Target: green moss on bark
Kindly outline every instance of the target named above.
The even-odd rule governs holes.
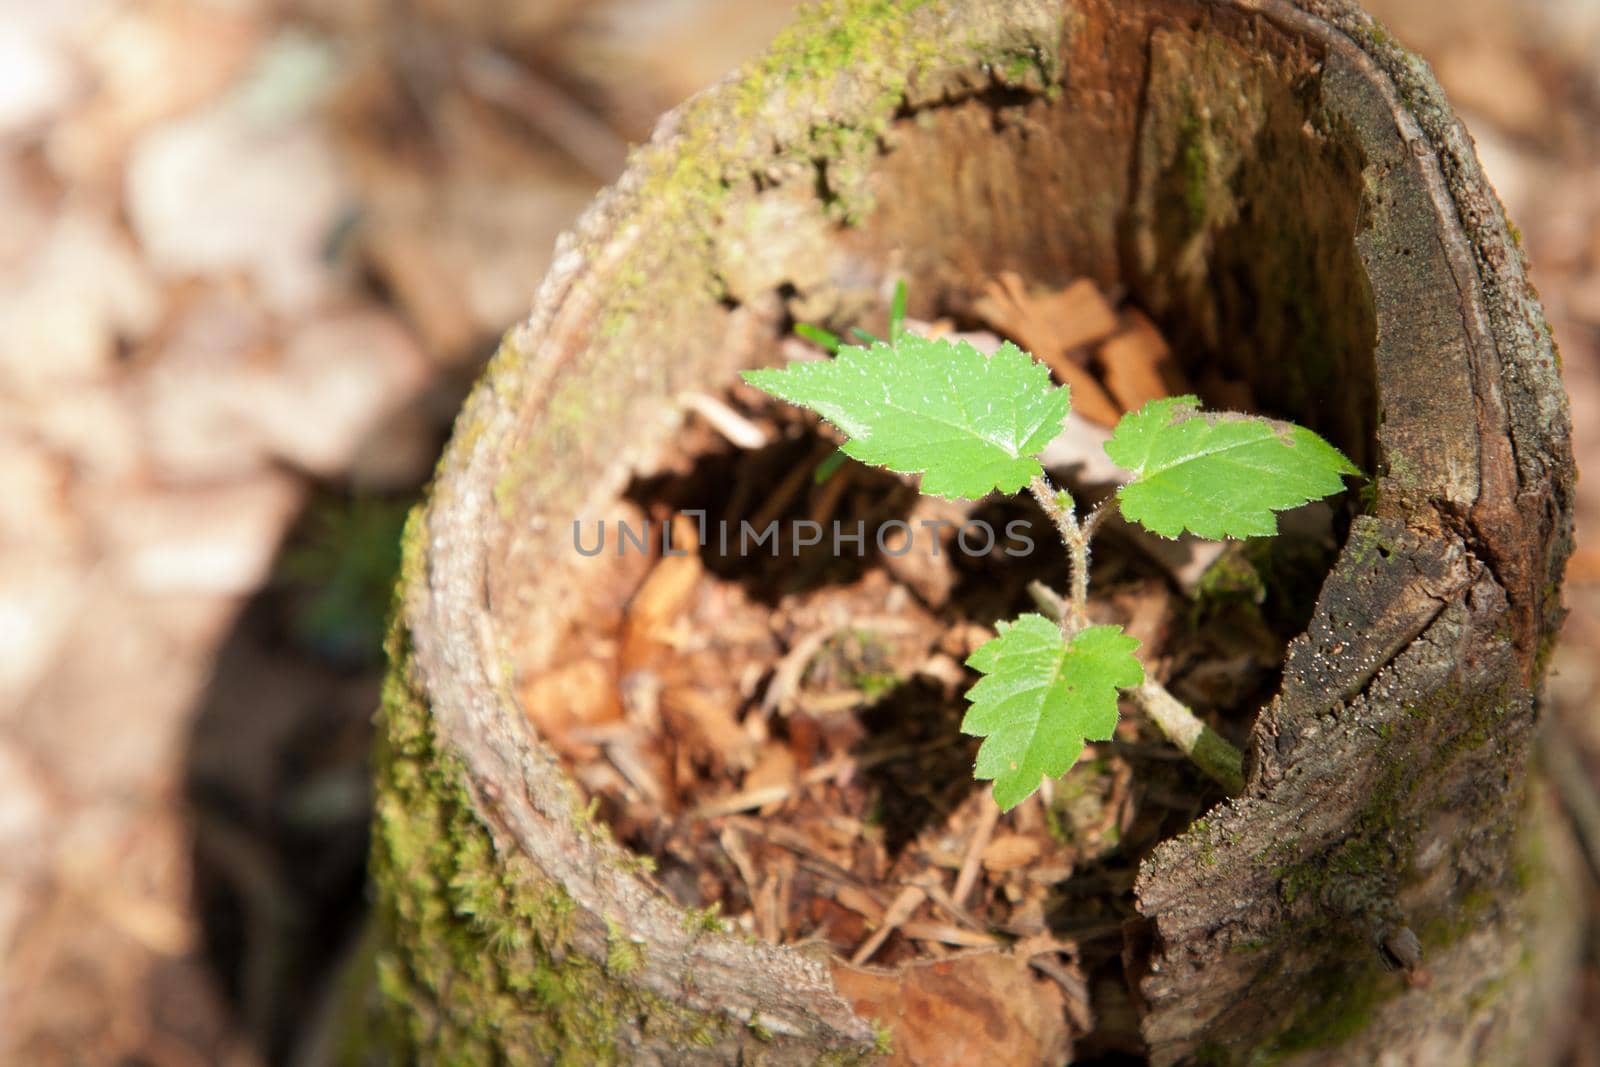
[[[377,790],[372,862],[380,945],[375,964],[387,1018],[385,1037],[397,1062],[502,1063],[506,1060],[582,1064],[627,1063],[617,1036],[628,1028],[659,1036],[686,1050],[712,1043],[727,1029],[727,1020],[674,1005],[626,981],[643,960],[643,948],[618,936],[606,961],[594,960],[569,946],[575,903],[561,887],[537,875],[521,857],[500,854],[467,792],[461,761],[442,744],[415,680],[406,633],[396,624],[390,638],[391,671],[384,688],[376,754]],[[421,511],[408,525],[406,575],[419,574]]]
[[[734,82],[704,93],[673,114],[672,139],[642,146],[630,159],[629,177],[597,205],[594,218],[609,217],[601,235],[608,240],[625,231],[635,235],[619,259],[606,264],[583,366],[568,366],[543,403],[551,413],[508,462],[496,488],[497,503],[508,518],[520,498],[577,499],[592,486],[569,484],[570,472],[545,457],[572,453],[596,424],[639,427],[661,418],[666,399],[689,385],[694,360],[639,360],[639,352],[719,343],[706,324],[742,286],[729,280],[744,269],[722,238],[725,228],[739,226],[741,207],[790,187],[806,189],[822,224],[802,230],[817,240],[795,240],[786,257],[795,263],[818,262],[829,225],[858,223],[874,210],[867,180],[884,138],[901,110],[999,86],[1047,94],[1059,80],[1063,17],[1059,6],[1033,1],[1017,4],[958,4],[948,0],[839,0],[805,6],[763,57],[748,64]],[[522,350],[513,332],[488,370],[491,384],[512,405],[536,353]],[[573,250],[589,259],[602,252],[580,223]],[[609,386],[619,379],[638,383],[630,395]]]
[[[1291,920],[1282,926],[1282,939],[1271,951],[1288,959],[1299,944],[1345,944],[1345,951],[1323,954],[1336,962],[1295,983],[1298,988],[1322,988],[1325,995],[1301,997],[1299,1010],[1287,1016],[1282,1028],[1250,1062],[1270,1063],[1308,1050],[1336,1047],[1366,1028],[1379,1005],[1408,988],[1400,975],[1383,967],[1377,947],[1384,930],[1407,925],[1416,929],[1428,959],[1488,922],[1495,901],[1520,899],[1527,887],[1514,871],[1473,875],[1460,871],[1456,891],[1430,914],[1403,914],[1398,903],[1407,885],[1421,877],[1415,865],[1419,828],[1434,810],[1459,806],[1463,796],[1442,782],[1460,767],[1465,752],[1492,742],[1511,695],[1506,689],[1482,692],[1447,687],[1422,706],[1399,708],[1385,744],[1410,751],[1432,750],[1425,767],[1406,760],[1395,760],[1374,778],[1351,835],[1331,849],[1280,869],[1279,895]],[[1520,805],[1517,798],[1484,793],[1474,802],[1496,811],[1458,809],[1472,825],[1495,825],[1498,811],[1509,833]]]

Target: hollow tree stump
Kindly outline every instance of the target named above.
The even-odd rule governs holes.
[[[681,389],[720,387],[742,367],[772,360],[790,319],[846,323],[879,303],[884,278],[904,274],[923,309],[962,307],[1001,268],[1052,284],[1083,276],[1129,290],[1196,366],[1211,361],[1248,380],[1268,411],[1303,421],[1338,443],[1376,477],[1304,636],[1291,647],[1281,691],[1253,727],[1248,790],[1154,853],[1136,885],[1145,927],[1128,935],[1152,1062],[1541,1063],[1577,949],[1575,911],[1562,894],[1562,839],[1528,776],[1535,690],[1557,623],[1573,481],[1565,405],[1549,335],[1506,223],[1463,132],[1424,66],[1344,0],[859,1],[813,10],[759,62],[675,111],[563,243],[528,322],[512,332],[463,410],[426,505],[412,518],[380,735],[374,856],[384,1037],[396,1059],[438,1062],[809,1063],[871,1060],[885,1024],[903,1061],[934,1055],[900,1011],[937,973],[885,975],[705,929],[684,915],[586,813],[514,698],[515,673],[542,665],[595,565],[569,549],[572,520],[594,521],[674,432]],[[966,983],[970,1036],[994,1063],[1048,1062],[1063,1054],[1058,1021],[1036,1016],[1003,963],[991,981]]]

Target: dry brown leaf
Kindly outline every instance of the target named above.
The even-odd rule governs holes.
[[[672,542],[676,551],[687,551],[684,555],[662,555],[627,606],[621,637],[620,666],[622,674],[658,664],[666,652],[669,632],[688,605],[704,573],[700,558],[689,547],[696,544],[697,530],[691,519],[680,515],[673,521]]]
[[[596,659],[581,659],[528,680],[520,689],[519,697],[527,718],[541,737],[558,751],[569,754],[583,751],[593,756],[593,747],[578,741],[572,736],[577,728],[621,720],[623,712],[611,666]]]
[[[1068,353],[1100,342],[1115,332],[1119,325],[1118,315],[1094,282],[1084,277],[1051,295],[1037,298],[1037,306],[1054,330],[1056,342]]]
[[[1087,306],[1090,320],[1099,314],[1084,298],[1080,288],[1069,299],[1061,299],[1069,290],[1043,298],[1032,298],[1015,272],[1001,272],[974,304],[974,310],[993,330],[1010,338],[1049,367],[1060,382],[1071,387],[1074,412],[1102,426],[1114,426],[1120,413],[1098,381],[1068,355],[1068,351],[1095,338],[1096,322],[1067,322],[1061,317],[1064,312],[1077,313]],[[1116,326],[1113,320],[1106,331]]]
[[[1071,389],[1073,411],[1088,421],[1100,426],[1113,427],[1121,416],[1116,404],[1097,380],[1084,368],[1064,357],[1050,356],[1042,358],[1058,380]]]
[[[878,1019],[890,1028],[892,1051],[885,1063],[923,1067],[1004,1067],[1067,1062],[1071,1055],[1064,1017],[1064,998],[1058,985],[1035,977],[1027,963],[1002,953],[978,952],[930,962],[913,963],[891,973],[869,971],[835,961],[832,972],[838,989],[861,1015]]]
[[[755,760],[743,779],[743,788],[747,791],[755,791],[773,787],[794,785],[797,769],[795,757],[787,745],[775,742],[769,742],[762,746]]]
[[[675,738],[702,762],[714,768],[734,767],[741,768],[750,765],[754,757],[753,746],[728,705],[696,688],[683,686],[666,689],[662,694],[661,709],[666,723]]]
[[[1162,335],[1144,315],[1135,309],[1124,313],[1121,331],[1100,346],[1096,354],[1096,361],[1101,368],[1108,391],[1123,411],[1136,410],[1153,399],[1190,392],[1187,383]]]

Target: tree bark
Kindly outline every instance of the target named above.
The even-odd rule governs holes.
[[[1250,381],[1266,409],[1318,428],[1374,474],[1371,494],[1286,665],[1282,690],[1254,725],[1247,791],[1156,851],[1136,885],[1145,927],[1128,938],[1153,1063],[1543,1063],[1577,951],[1577,908],[1564,893],[1564,838],[1528,773],[1536,687],[1560,617],[1559,578],[1570,547],[1571,467],[1565,402],[1550,338],[1498,201],[1427,69],[1345,0],[947,0],[903,5],[854,1],[812,10],[760,61],[675,111],[565,240],[528,321],[513,331],[465,406],[429,496],[410,524],[380,735],[374,860],[381,1043],[401,1062],[821,1063],[874,1059],[887,1028],[901,1062],[936,1062],[912,1023],[915,998],[954,981],[980,1034],[963,1053],[1002,1063],[1053,1062],[1058,1037],[1002,960],[885,974],[702,928],[585,811],[515,699],[516,673],[540,668],[603,562],[570,551],[571,522],[600,518],[680,423],[679,391],[721,387],[742,367],[775,360],[788,320],[849,322],[879,305],[885,277],[908,276],[914,303],[959,309],[1001,268],[1057,284],[1082,275],[1130,290],[1197,367],[1211,361]]]

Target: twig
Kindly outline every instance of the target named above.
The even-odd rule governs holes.
[[[901,932],[912,940],[933,942],[968,948],[984,948],[1001,944],[1001,939],[989,934],[946,923],[924,920],[913,920],[901,924]]]
[[[1066,601],[1061,595],[1039,580],[1032,580],[1027,587],[1027,592],[1041,612],[1051,619],[1060,621],[1067,608]]]
[[[861,887],[849,884],[840,884],[832,887],[833,897],[838,904],[862,916],[867,922],[877,924],[884,920],[884,908],[874,895]]]
[[[715,798],[696,807],[691,814],[692,819],[710,819],[757,809],[788,799],[794,791],[793,783],[781,783],[776,785],[741,791],[724,797]]]
[[[719,842],[724,852],[731,860],[745,885],[747,895],[754,906],[758,882],[751,857],[745,848],[737,830],[732,827],[724,827],[719,835]]]
[[[918,882],[924,889],[933,903],[964,927],[976,930],[984,926],[950,895],[942,886],[938,877],[930,873],[929,878]]]
[[[926,892],[918,886],[906,886],[898,894],[885,913],[883,922],[866,941],[859,946],[851,958],[851,964],[860,965],[872,957],[891,933],[912,916],[926,899]]]
[[[1182,751],[1199,769],[1221,785],[1232,796],[1244,791],[1243,758],[1241,751],[1206,724],[1164,687],[1147,674],[1145,681],[1131,692],[1135,701],[1146,715],[1178,749]],[[1044,614],[1058,619],[1065,605],[1061,596],[1036,580],[1028,586],[1029,594]]]
[[[769,820],[763,821],[740,815],[727,816],[727,826],[739,829],[770,844],[794,853],[802,865],[827,878],[846,884],[863,884],[858,876],[831,860],[801,833],[780,823]]]
[[[981,798],[982,809],[951,894],[955,906],[963,908],[976,882],[983,852],[991,839],[1000,815],[1000,809],[989,793],[984,791]]]
[[[907,634],[913,627],[907,620],[890,616],[861,618],[819,628],[802,637],[784,656],[775,668],[760,706],[761,715],[769,716],[780,709],[788,697],[798,690],[806,669],[828,641],[839,634],[854,631],[869,631],[887,635]]]
[[[687,391],[678,396],[679,403],[685,408],[696,413],[732,444],[745,450],[759,450],[770,442],[766,431],[719,399],[703,392]]]
[[[1090,1007],[1089,992],[1083,980],[1063,966],[1048,954],[1038,954],[1029,959],[1030,966],[1055,981],[1065,993],[1065,1006],[1077,1030],[1081,1033],[1089,1033],[1093,1028],[1093,1018]]]
[[[651,806],[659,809],[665,806],[667,798],[665,789],[640,756],[632,744],[626,740],[619,740],[603,745],[603,751],[608,760]]]
[[[779,884],[782,874],[777,870],[772,870],[761,881],[752,900],[758,931],[765,940],[774,943],[780,943],[782,930],[781,918],[779,908]]]

